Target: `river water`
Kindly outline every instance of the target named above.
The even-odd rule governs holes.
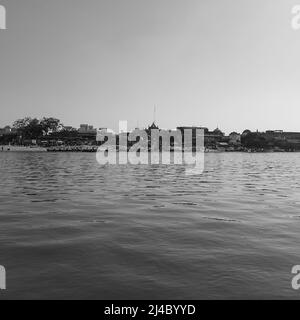
[[[13,298],[104,299],[177,299],[300,298],[300,292],[291,288],[291,267],[300,263],[300,154],[294,153],[249,154],[245,153],[205,154],[205,171],[202,175],[186,176],[183,166],[99,166],[93,153],[8,153],[0,153],[0,264],[7,269],[7,290],[0,291],[0,299]]]

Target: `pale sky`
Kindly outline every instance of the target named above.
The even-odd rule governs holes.
[[[7,30],[0,30],[0,127],[10,124],[16,119],[26,116],[38,117],[53,116],[60,118],[64,124],[78,127],[80,123],[88,123],[98,127],[117,128],[119,120],[128,120],[130,127],[145,126],[153,122],[153,105],[157,106],[157,124],[164,128],[174,128],[179,125],[201,125],[214,129],[218,126],[227,133],[249,129],[254,130],[279,129],[300,131],[300,32],[291,28],[291,10],[298,0],[109,0],[0,0],[0,4],[5,6],[7,11]]]

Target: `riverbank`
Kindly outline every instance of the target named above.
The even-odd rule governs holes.
[[[98,148],[97,146],[88,146],[82,145],[84,146],[62,146],[48,147],[47,150],[49,152],[97,152]]]
[[[0,145],[0,152],[87,152],[94,153],[98,151],[98,146],[90,146],[86,145],[78,146],[54,146],[50,147],[30,146],[18,146]],[[274,149],[262,150],[263,149],[257,150],[252,150],[248,149],[240,150],[213,149],[212,149],[206,148],[204,153],[222,153],[226,152],[231,153],[236,153],[240,152],[247,153],[271,153],[276,152],[274,153],[283,152],[300,152],[296,150],[291,150],[287,151],[278,149],[272,150]],[[170,152],[175,152],[172,148]]]
[[[1,145],[0,148],[0,152],[47,152],[47,149],[42,147],[34,146],[35,147],[31,146],[30,147],[26,146],[15,146],[5,145]]]

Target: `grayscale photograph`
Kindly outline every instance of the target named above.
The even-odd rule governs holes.
[[[200,309],[193,300],[300,300],[300,0],[0,0],[0,300],[91,300],[106,301],[101,312],[104,316],[151,317],[195,316]],[[148,302],[142,306],[133,302],[139,300]],[[172,300],[171,305],[161,301]]]

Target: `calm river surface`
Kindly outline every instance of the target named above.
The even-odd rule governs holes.
[[[171,298],[175,299],[272,298],[300,298],[300,291],[294,291],[291,286],[291,267],[300,263],[300,154],[294,153],[249,154],[239,153],[206,154],[205,173],[199,176],[186,176],[183,166],[120,166],[102,167],[97,164],[95,154],[75,153],[0,153],[0,265],[5,266],[7,273],[7,291],[0,291],[0,298],[43,298],[147,299]]]

